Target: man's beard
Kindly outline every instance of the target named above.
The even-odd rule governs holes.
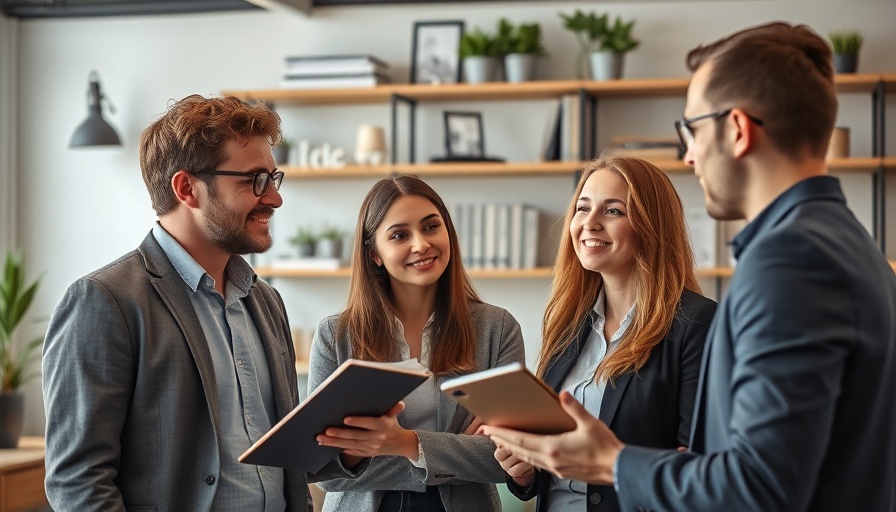
[[[253,236],[245,227],[247,218],[256,215],[263,215],[270,218],[273,213],[273,208],[267,207],[260,207],[253,210],[245,217],[241,217],[239,213],[226,208],[218,198],[215,191],[210,190],[208,207],[206,213],[205,229],[211,241],[231,254],[238,254],[263,253],[272,247],[272,237],[269,230],[263,235],[259,237]]]

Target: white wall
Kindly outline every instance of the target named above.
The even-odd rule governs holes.
[[[137,246],[155,218],[138,170],[137,143],[140,132],[172,100],[194,93],[210,95],[225,89],[278,87],[283,56],[301,54],[373,53],[389,63],[393,82],[407,81],[413,22],[422,20],[465,19],[468,27],[493,28],[502,15],[516,22],[541,21],[550,57],[542,62],[541,78],[571,78],[576,48],[572,35],[563,29],[557,13],[596,8],[593,2],[497,2],[477,4],[432,4],[318,9],[310,18],[282,7],[266,12],[115,18],[0,21],[1,42],[16,28],[17,64],[12,82],[18,114],[12,134],[0,133],[0,140],[15,140],[17,182],[17,244],[25,248],[32,271],[46,273],[34,314],[48,317],[68,285],[75,279]],[[866,72],[894,72],[896,2],[892,0],[722,0],[718,1],[602,2],[599,9],[637,19],[635,33],[644,42],[627,60],[626,77],[687,77],[682,58],[689,48],[740,28],[776,19],[809,24],[823,34],[833,29],[858,27],[867,35],[859,70]],[[290,250],[283,241],[299,223],[309,219],[330,220],[346,227],[353,225],[360,201],[372,180],[289,182],[283,185],[286,203],[275,217],[276,254]],[[532,159],[538,150],[551,105],[533,102],[501,106],[479,103],[462,107],[485,112],[487,152],[514,160]],[[573,186],[571,178],[455,179],[431,180],[447,201],[479,196],[527,199],[560,216]],[[282,110],[286,134],[351,147],[357,125],[364,123],[389,124],[385,106]],[[475,283],[486,300],[507,308],[522,322],[531,360],[535,353],[548,281],[540,280],[481,280]],[[69,150],[66,143],[84,115],[88,72],[98,70],[104,90],[119,111],[108,118],[124,138],[123,148]],[[340,279],[278,280],[274,283],[284,294],[292,321],[298,326],[312,327],[324,316],[341,309],[348,283]],[[643,109],[627,102],[602,103],[601,126],[672,136],[672,120],[679,116],[684,100],[674,99]],[[870,155],[870,98],[847,98],[840,122],[853,127],[853,155]],[[441,153],[441,111],[452,105],[423,105],[419,110],[420,158]],[[870,222],[870,179],[864,175],[846,177],[849,198],[863,222]],[[37,381],[29,389],[27,433],[39,433],[44,429]],[[674,177],[685,201],[701,201],[699,190],[691,176]],[[9,77],[0,78],[0,93],[8,89]],[[887,120],[894,127],[893,100]],[[892,128],[888,146],[896,150]]]

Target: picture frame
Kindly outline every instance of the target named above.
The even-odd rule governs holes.
[[[415,22],[413,34],[410,83],[459,83],[461,79],[461,70],[459,53],[460,41],[464,33],[465,22],[461,20],[447,20],[443,21],[425,21]]]
[[[485,152],[482,114],[477,112],[444,111],[444,118],[446,150],[448,159],[479,160],[485,159]]]

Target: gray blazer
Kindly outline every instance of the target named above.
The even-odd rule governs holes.
[[[74,283],[67,291],[51,320],[43,352],[43,387],[47,416],[46,439],[46,492],[54,510],[98,510],[209,511],[215,493],[220,464],[219,411],[212,360],[204,334],[182,280],[150,232],[138,249]],[[298,404],[295,357],[283,303],[278,293],[263,281],[256,281],[245,301],[262,339],[269,366],[278,418],[283,416]],[[305,473],[300,472],[285,471],[288,511],[311,510]]]
[[[366,459],[350,470],[343,467],[338,457],[322,469],[329,474],[336,468],[344,477],[323,482],[318,485],[327,492],[323,511],[377,511],[384,490],[424,491],[427,485],[437,485],[443,504],[448,512],[478,511],[499,511],[501,507],[495,483],[505,481],[506,474],[494,458],[495,446],[488,437],[459,435],[472,421],[472,415],[453,400],[439,394],[437,432],[417,431],[426,463],[426,469],[415,467],[406,457],[382,456]],[[486,304],[471,303],[472,316],[477,330],[476,360],[478,371],[515,362],[524,362],[524,346],[519,324],[506,310]],[[343,362],[352,357],[349,338],[334,339],[338,316],[331,316],[321,321],[312,344],[309,377],[309,391],[313,390]],[[438,377],[436,381],[440,384],[446,377]]]

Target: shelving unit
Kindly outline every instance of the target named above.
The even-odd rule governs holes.
[[[375,178],[404,173],[416,174],[422,177],[516,177],[562,175],[573,176],[585,165],[585,161],[480,163],[414,163],[415,111],[418,102],[456,102],[558,99],[564,96],[577,95],[583,100],[580,120],[586,120],[585,103],[592,109],[591,142],[582,139],[579,148],[583,148],[597,140],[597,127],[593,125],[598,101],[603,98],[684,97],[688,88],[689,78],[658,78],[646,79],[602,81],[575,80],[526,82],[515,84],[500,82],[476,84],[393,84],[361,89],[294,90],[278,89],[244,90],[227,90],[222,93],[248,101],[262,101],[277,105],[304,106],[390,104],[392,132],[396,134],[398,103],[410,105],[409,119],[411,138],[408,162],[375,166],[348,165],[338,169],[313,169],[288,166],[281,167],[288,179],[305,180],[321,180]],[[884,248],[885,188],[886,172],[896,168],[896,157],[885,157],[884,138],[884,109],[886,91],[896,91],[896,73],[840,75],[835,76],[837,93],[872,94],[873,149],[871,157],[849,158],[830,161],[828,167],[835,173],[868,173],[873,175],[873,233]],[[349,274],[348,268],[333,271],[256,268],[262,277],[320,278],[346,278]],[[528,270],[470,270],[470,275],[477,278],[549,278],[550,268],[537,268]],[[654,164],[670,174],[692,173],[692,168],[679,160],[655,160]],[[724,279],[733,275],[733,269],[725,267],[701,269],[701,277]],[[392,159],[396,158],[396,137],[393,138]]]

